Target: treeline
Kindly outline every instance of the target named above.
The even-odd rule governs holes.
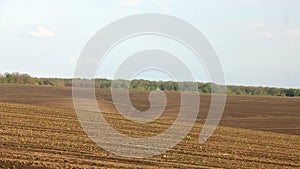
[[[24,84],[41,85],[58,86],[64,86],[64,81],[63,79],[53,78],[34,78],[27,74],[23,74],[15,72],[13,73],[8,73],[0,74],[0,83],[11,84]]]
[[[183,82],[179,83],[171,81],[156,81],[144,80],[142,79],[129,81],[127,80],[114,80],[114,81],[107,79],[92,79],[95,80],[95,88],[126,88],[144,90],[158,90],[177,91],[181,90],[186,91],[191,91],[195,89],[191,87],[190,82]],[[27,84],[38,85],[61,86],[65,86],[69,87],[72,86],[72,79],[48,78],[34,78],[27,74],[13,73],[6,73],[4,74],[0,74],[0,83],[15,84]],[[287,96],[289,97],[300,96],[300,89],[292,89],[268,87],[239,86],[226,86],[227,92],[229,94],[255,95],[266,96]],[[212,83],[204,83],[198,82],[196,90],[203,93],[215,93],[222,92],[223,87]],[[76,87],[92,87],[90,81],[81,79],[77,79]],[[211,90],[214,89],[214,91]]]

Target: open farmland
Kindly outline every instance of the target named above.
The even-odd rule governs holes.
[[[117,156],[105,151],[96,145],[82,130],[72,106],[71,88],[47,87],[42,87],[26,85],[0,85],[0,114],[1,118],[0,125],[0,168],[154,168],[158,166],[162,168],[300,168],[300,125],[300,99],[296,98],[272,97],[242,96],[232,95],[228,96],[226,107],[221,123],[211,138],[204,144],[198,144],[198,136],[210,105],[210,95],[201,93],[201,105],[197,123],[189,134],[191,139],[185,139],[177,146],[162,155],[144,159],[134,159]],[[106,90],[97,90],[97,98],[105,117],[116,130],[133,137],[145,137],[158,134],[170,126],[179,109],[180,96],[178,92],[166,92],[168,100],[167,109],[160,119],[149,124],[142,125],[131,122],[121,117],[113,107],[110,91]],[[148,92],[135,90],[131,94],[131,100],[138,109],[145,110],[149,107]]]
[[[259,130],[289,134],[300,135],[300,98],[277,97],[240,95],[228,95],[225,109],[221,123],[222,126]],[[6,85],[0,84],[0,102],[17,103],[35,105],[39,106],[61,108],[73,110],[72,89],[68,87],[30,86],[32,85]],[[105,112],[116,113],[116,109],[114,107],[109,89],[97,89],[96,92],[99,105],[101,105],[101,110]],[[164,116],[168,118],[175,118],[180,107],[180,92],[165,92],[168,98],[168,102],[166,112]],[[137,109],[144,110],[150,107],[148,100],[148,91],[132,90],[130,94],[132,103],[136,106]],[[207,115],[210,104],[210,94],[201,94],[200,102],[201,102],[198,122],[203,122]]]

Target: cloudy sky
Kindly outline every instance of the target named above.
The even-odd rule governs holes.
[[[99,0],[80,1],[74,0],[67,1],[53,0],[45,0],[41,1],[35,0],[0,0],[0,73],[9,72],[20,72],[39,77],[72,77],[78,56],[89,39],[98,31],[106,25],[114,21],[130,15],[144,13],[160,13],[172,15],[185,20],[198,28],[209,40],[217,52],[223,67],[227,84],[244,85],[288,87],[295,87],[299,88],[300,84],[300,54],[300,0],[214,0],[210,1],[188,0],[113,0],[109,1]],[[97,75],[109,78],[113,73],[113,68],[117,66],[117,61],[110,61],[104,67],[106,71]],[[155,73],[147,72],[140,78],[161,79],[168,79],[162,75],[158,77]],[[148,37],[128,43],[126,49],[146,41]],[[168,40],[161,40],[166,43],[160,46],[167,48],[171,46]],[[198,81],[208,81],[207,77],[199,75]],[[122,55],[122,46],[119,51],[111,55]]]

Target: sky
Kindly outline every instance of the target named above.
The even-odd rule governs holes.
[[[213,0],[209,1],[187,0],[114,0],[107,1],[101,0],[67,0],[63,1],[57,0],[45,0],[41,1],[33,0],[0,0],[0,73],[9,72],[16,72],[27,73],[35,77],[64,77],[69,78],[73,77],[77,60],[82,50],[91,37],[105,26],[117,20],[130,15],[146,13],[158,13],[171,15],[182,19],[195,26],[205,35],[216,51],[223,68],[227,85],[242,85],[287,87],[300,88],[300,66],[300,0]],[[112,60],[107,60],[97,72],[97,76],[111,78],[120,61],[120,55],[130,54],[132,48],[137,47],[145,49],[150,46],[152,48],[162,48],[166,50],[172,50],[179,55],[192,67],[200,67],[200,71],[195,73],[198,81],[210,81],[209,77],[202,64],[197,64],[188,57],[190,53],[169,39],[158,39],[154,37],[145,36],[128,41],[115,48],[110,54]],[[153,80],[169,80],[169,77],[159,72],[149,71],[138,76],[138,78],[145,78]]]

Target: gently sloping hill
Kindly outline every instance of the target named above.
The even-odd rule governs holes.
[[[300,135],[300,98],[273,97],[228,95],[227,98],[225,109],[220,125],[229,127],[250,129],[288,134]],[[68,87],[32,86],[34,85],[8,85],[0,84],[0,102],[18,103],[50,107],[73,109],[72,92],[72,88]],[[108,112],[116,112],[112,99],[110,89],[97,89],[96,91],[98,102],[101,106],[101,110]],[[168,99],[167,107],[165,117],[176,117],[180,107],[180,92],[173,92],[167,91],[166,95]],[[150,91],[131,90],[131,101],[139,110],[146,110],[149,106],[148,95]],[[198,122],[203,123],[209,109],[210,103],[210,94],[200,94],[200,100],[201,104],[198,118]]]
[[[158,166],[161,168],[300,168],[300,136],[289,135],[250,130],[225,127],[219,127],[210,139],[205,144],[198,144],[198,138],[201,129],[201,125],[197,124],[192,130],[189,135],[191,139],[185,139],[179,144],[162,155],[144,159],[136,159],[117,156],[109,153],[98,146],[84,133],[77,119],[74,111],[66,109],[44,107],[19,104],[0,103],[0,168],[7,168],[11,167],[22,168],[70,168],[74,167],[87,168],[155,168]],[[150,128],[144,128],[133,124],[113,113],[104,113],[106,119],[119,131],[134,137],[143,137],[155,134],[166,128],[170,125],[168,120],[162,120],[152,123]]]

